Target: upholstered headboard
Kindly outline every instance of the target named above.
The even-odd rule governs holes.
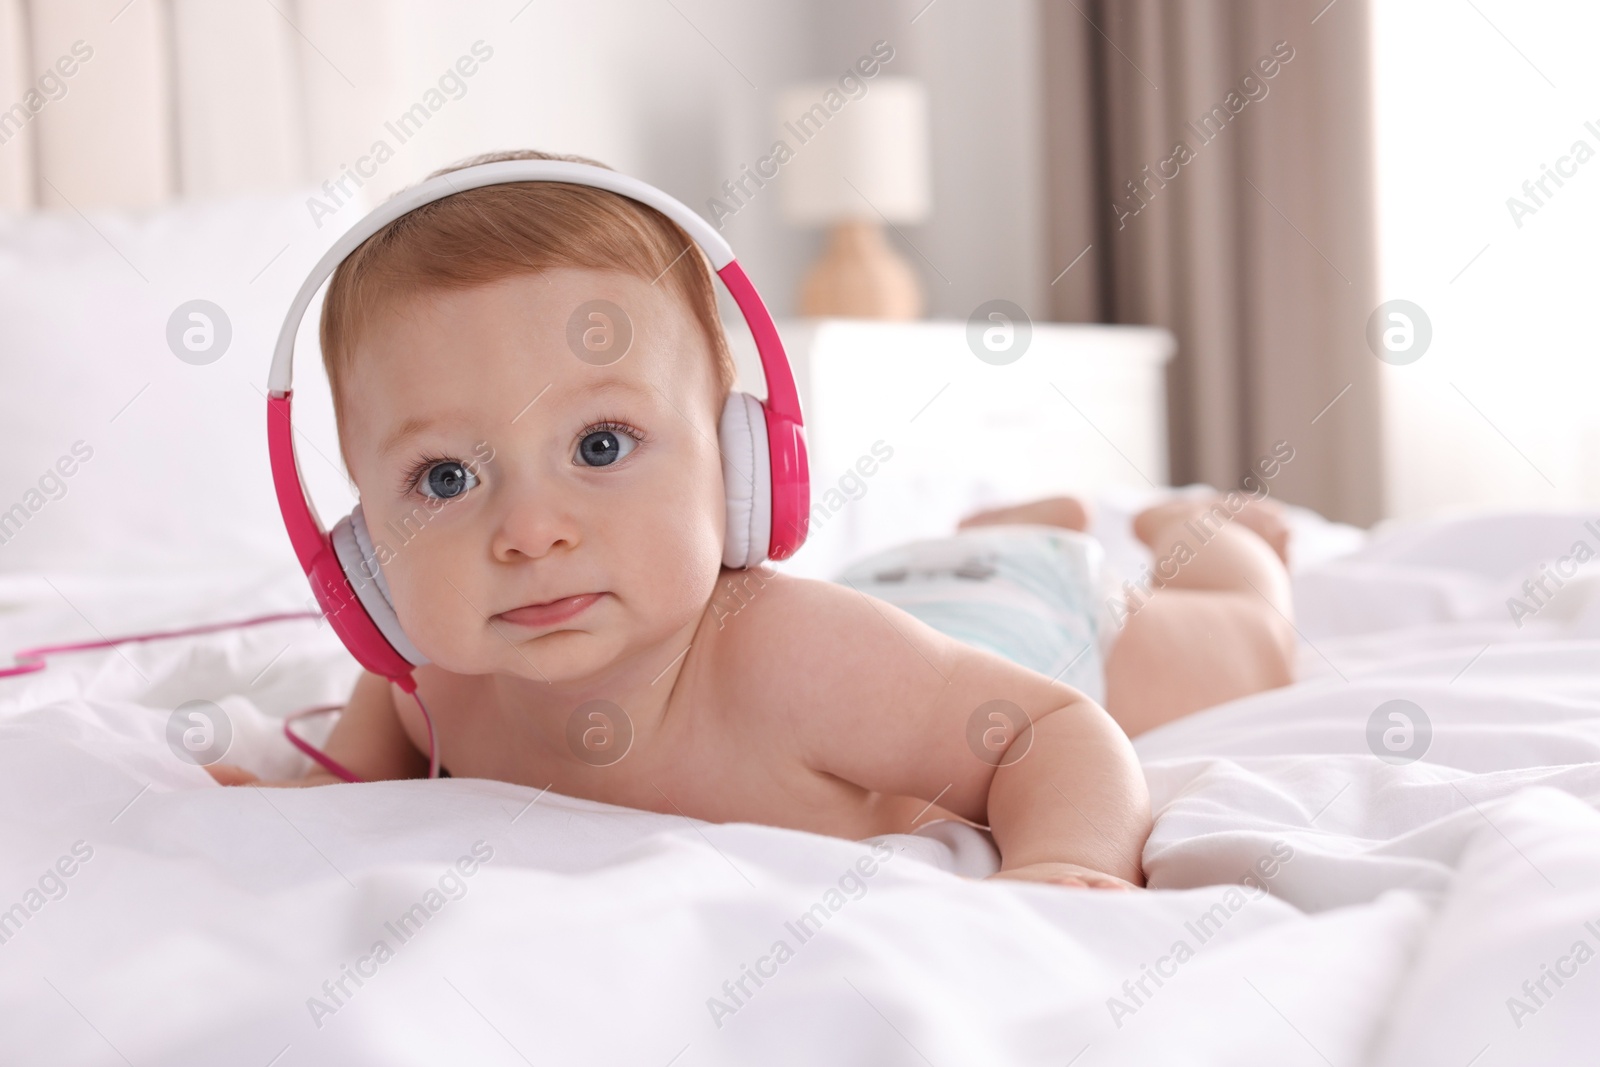
[[[266,2],[251,4],[193,0],[0,0],[0,206],[17,210],[32,207],[149,207],[180,194],[200,195],[286,188],[303,182],[317,123],[304,121],[295,32],[288,15]],[[318,4],[305,4],[296,16],[318,22]]]
[[[316,189],[360,167],[369,172],[360,196],[375,201],[450,160],[494,148],[535,146],[593,155],[626,170],[640,169],[636,81],[656,83],[671,56],[641,54],[652,35],[618,30],[630,14],[607,5],[554,7],[517,0],[486,0],[468,5],[431,0],[0,0],[0,210],[148,208],[172,199]],[[381,140],[389,153],[380,165],[369,158]],[[679,20],[668,6],[654,18]]]

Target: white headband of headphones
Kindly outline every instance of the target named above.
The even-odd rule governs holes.
[[[719,272],[735,259],[730,245],[708,222],[676,199],[641,181],[600,166],[563,161],[541,160],[511,160],[483,164],[440,175],[394,196],[338,238],[314,267],[293,300],[277,340],[268,381],[269,394],[278,398],[287,395],[292,387],[294,342],[306,311],[319,288],[345,258],[370,237],[395,220],[425,204],[475,188],[518,181],[563,181],[613,192],[652,207],[680,226],[710,259],[713,269]]]

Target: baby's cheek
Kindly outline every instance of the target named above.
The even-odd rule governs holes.
[[[671,628],[683,625],[700,614],[713,594],[721,569],[721,540],[702,531],[676,539],[667,552],[650,561],[634,580],[648,583],[653,611],[664,627]]]
[[[442,572],[410,567],[392,566],[386,573],[397,616],[407,637],[429,661],[448,670],[465,671],[471,666],[472,638],[484,628],[483,617],[459,594],[454,591]]]
[[[446,670],[461,674],[488,673],[500,667],[499,659],[509,648],[505,638],[497,634],[480,614],[461,604],[461,608],[451,608],[445,601],[434,610],[424,612],[420,626],[422,633],[413,639],[419,650],[434,664]]]

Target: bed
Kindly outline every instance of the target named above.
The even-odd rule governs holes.
[[[277,791],[220,788],[168,744],[174,713],[190,700],[213,701],[233,726],[229,759],[275,775],[303,765],[277,729],[286,712],[343,696],[355,669],[325,627],[298,621],[59,659],[49,671],[1,683],[0,1013],[7,1064],[608,1063],[1427,1064],[1579,1063],[1591,1056],[1600,973],[1600,571],[1558,561],[1599,540],[1588,514],[1466,515],[1363,532],[1293,509],[1301,662],[1296,685],[1209,709],[1137,740],[1158,815],[1143,858],[1153,892],[1120,895],[978,880],[997,863],[986,833],[950,821],[861,843],[754,825],[710,825],[478,780],[408,781]],[[301,607],[294,574],[43,572],[0,579],[0,646],[16,648],[44,634],[140,628]],[[1113,557],[1138,559],[1126,520],[1149,493],[1104,494],[1096,529]],[[1507,603],[1550,566],[1574,571],[1534,614],[1514,619]],[[1396,753],[1371,722],[1392,701],[1410,702],[1410,748]]]
[[[183,1064],[853,1063],[1479,1065],[1592,1062],[1600,981],[1600,585],[1600,516],[1569,513],[1466,515],[1363,532],[1295,510],[1294,564],[1301,653],[1296,685],[1207,710],[1138,739],[1158,818],[1144,855],[1152,892],[1117,895],[980,879],[997,865],[986,834],[949,821],[864,843],[750,825],[708,825],[479,780],[411,781],[280,791],[222,788],[175,751],[194,701],[226,713],[229,759],[276,777],[305,768],[279,730],[285,714],[345,697],[357,670],[327,629],[307,620],[73,656],[0,689],[0,1061],[8,1064]],[[75,1],[0,5],[0,77],[13,99],[94,14],[97,59],[0,160],[0,205],[58,209],[58,215],[0,217],[1,516],[0,527],[0,650],[309,608],[271,500],[260,414],[268,345],[291,292],[339,228],[319,226],[300,195],[190,201],[140,220],[98,210],[322,182],[420,82],[400,65],[351,68],[362,90],[299,44],[302,33],[344,59],[368,55],[380,5],[300,3],[298,28],[267,7]],[[428,147],[445,159],[532,128],[627,166],[636,141],[599,69],[534,33],[540,61],[503,69],[547,108]],[[801,562],[822,572],[912,519],[926,532],[1020,484],[941,484],[909,446]],[[1125,570],[1143,561],[1126,528],[1163,451],[1085,406],[1082,439],[1114,438],[1132,459],[1121,490],[1100,492],[1096,533]],[[303,360],[296,416],[306,479],[326,516],[351,505],[315,360]],[[198,298],[225,310],[234,344],[205,365],[173,358],[168,317]],[[938,427],[941,379],[905,398],[907,425]],[[837,479],[861,449],[820,432],[821,475]],[[592,121],[573,122],[572,101],[593,100]],[[303,108],[331,91],[340,108]]]

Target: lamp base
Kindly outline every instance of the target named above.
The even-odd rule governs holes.
[[[807,317],[843,317],[897,320],[917,319],[923,312],[923,297],[918,279],[911,265],[890,246],[879,223],[865,220],[846,220],[833,225],[824,254],[809,271],[802,285],[799,310]]]

